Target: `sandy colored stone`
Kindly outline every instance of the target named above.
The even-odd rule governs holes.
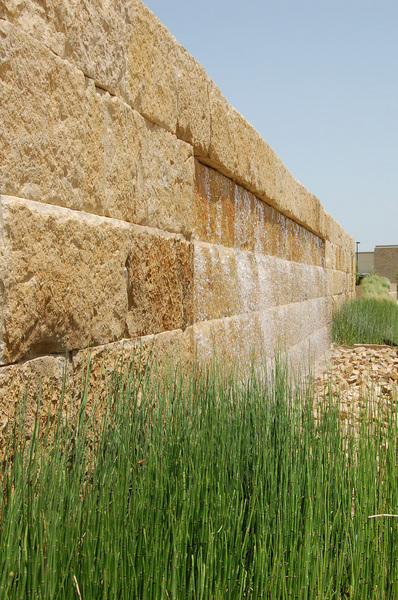
[[[165,331],[185,328],[192,324],[193,298],[193,259],[192,246],[182,236],[164,233],[158,230],[152,230],[132,226],[131,245],[127,267],[128,313],[126,323],[126,338],[158,333]]]
[[[233,247],[235,242],[235,184],[229,179],[223,176],[215,170],[206,166],[196,160],[195,161],[194,219],[193,232],[193,239],[215,244],[220,244],[224,246]]]
[[[215,356],[221,366],[226,365],[228,369],[236,367],[247,370],[254,356],[261,357],[261,337],[257,312],[247,315],[235,315],[229,318],[210,320],[193,324],[193,333],[194,355],[201,364],[209,364]]]
[[[79,0],[75,2],[68,0],[52,0],[53,5],[61,6],[62,14],[67,13],[70,20],[61,24],[66,30],[65,49],[63,57],[80,69],[97,84],[115,95],[125,95],[126,54],[126,48],[132,35],[126,19],[126,7],[130,4],[123,1],[109,2],[98,2],[94,0]],[[56,9],[53,15],[57,15]]]
[[[63,413],[73,412],[74,407],[71,403],[72,373],[71,364],[65,357],[55,356],[41,357],[18,364],[0,367],[0,453],[3,449],[2,442],[12,426],[16,411],[20,410],[25,400],[25,414],[24,421],[26,439],[30,438],[33,431],[39,398],[44,419],[48,414],[53,416],[61,402],[63,387],[65,391]]]
[[[1,200],[2,208],[2,238],[1,259],[2,301],[3,310],[1,325],[2,353],[1,360],[3,364],[39,354],[64,352],[91,343],[99,344],[120,339],[123,335],[128,306],[125,266],[129,251],[129,227],[121,222],[49,205],[3,196]]]
[[[146,201],[147,207],[146,225],[172,232],[178,232],[190,237],[193,225],[194,185],[194,161],[192,147],[157,125],[146,122],[147,133],[142,149],[139,185],[139,194]]]
[[[84,78],[83,74],[55,55],[43,45],[26,35],[13,25],[2,21],[0,25],[0,112],[0,193],[17,196],[101,214],[104,210],[103,136],[104,118],[101,96],[97,92],[93,82]]]
[[[364,419],[369,419],[370,410],[373,419],[381,420],[387,425],[389,421],[398,410],[398,356],[396,347],[372,345],[355,345],[351,347],[337,345],[333,344],[330,350],[322,361],[318,363],[315,375],[314,390],[318,406],[331,400],[337,404],[341,418],[347,428],[356,427]]]
[[[271,191],[273,182],[273,163],[274,159],[273,152],[269,146],[255,129],[234,107],[232,111],[234,123],[235,139],[235,148],[237,164],[235,176],[237,181],[245,187],[249,189],[265,196],[271,195]]]
[[[62,2],[58,0],[47,0],[45,6],[38,3],[33,0],[3,0],[0,4],[0,19],[5,19],[16,25],[29,35],[41,41],[57,55],[63,57],[65,52],[66,32],[65,24],[71,22],[72,14],[71,3],[66,0]]]
[[[240,312],[240,305],[237,272],[236,257],[233,249],[220,246],[194,242],[194,322],[227,317]]]
[[[297,302],[287,305],[282,305],[278,306],[273,309],[274,319],[278,324],[276,328],[277,335],[286,344],[287,348],[296,345],[302,341],[309,338],[320,326],[325,327],[328,323],[328,317],[327,306],[323,298],[316,298],[301,302]]]
[[[46,0],[44,5],[33,0],[2,0],[0,11],[0,15],[17,25],[20,29],[41,42],[59,56],[66,59],[99,85],[114,94],[123,95],[125,90],[126,50],[131,33],[128,23],[129,2],[96,2],[92,0]]]
[[[161,127],[150,123],[123,101],[104,92],[105,121],[103,166],[105,183],[104,200],[107,216],[124,220],[134,223],[162,229],[173,232],[180,232],[187,236],[191,235],[193,218],[194,162],[192,148]]]
[[[102,98],[104,109],[104,117],[102,169],[104,174],[104,197],[103,201],[104,215],[138,224],[146,224],[148,215],[148,199],[145,195],[145,183],[142,172],[143,150],[148,144],[148,130],[146,120],[123,101],[104,92]],[[92,152],[96,152],[95,147]]]
[[[208,89],[209,83],[209,79],[202,65],[195,60],[181,45],[177,52],[177,58],[178,96],[177,133],[178,138],[185,141],[193,146],[195,156],[207,156],[210,142],[210,106]]]
[[[236,125],[234,109],[230,105],[218,87],[213,82],[209,82],[209,89],[210,113],[210,143],[208,155],[209,166],[214,165],[227,176],[234,176],[237,172],[236,135],[235,129]]]
[[[190,234],[192,217],[194,169],[192,148],[163,129],[150,123],[122,101],[99,89],[79,71],[57,57],[42,45],[23,34],[10,24],[2,23],[0,27],[5,36],[0,39],[2,62],[0,94],[0,192],[37,201],[54,204],[142,224]]]
[[[134,339],[127,339],[74,353],[72,359],[74,378],[74,385],[73,396],[78,398],[82,390],[82,381],[84,381],[83,388],[88,386],[89,404],[97,395],[103,403],[112,387],[112,379],[115,375],[128,383],[133,390],[148,370],[154,375],[158,374],[161,376],[169,371],[180,368],[183,370],[192,364],[192,331],[189,327],[186,331],[176,330]]]
[[[339,295],[337,294],[342,294],[347,291],[345,283],[345,274],[340,271],[329,269],[325,269],[327,285],[326,289],[327,295],[332,296]]]
[[[125,51],[126,61],[126,98],[129,104],[137,110],[150,121],[159,124],[175,134],[177,127],[177,90],[178,86],[177,63],[177,51],[179,47],[178,43],[168,30],[142,2],[135,0],[130,14],[131,34]]]
[[[320,266],[324,266],[324,250],[323,241],[317,236],[279,212],[273,207],[263,202],[250,192],[213,169],[196,162],[195,175],[195,191],[194,198],[195,204],[193,238],[215,244],[220,244],[258,253],[274,255],[284,259]]]

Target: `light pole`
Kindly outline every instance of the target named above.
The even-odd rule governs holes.
[[[358,248],[360,243],[358,240],[356,243],[356,258],[358,264],[359,261],[359,252]]]

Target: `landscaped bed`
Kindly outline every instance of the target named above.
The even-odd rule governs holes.
[[[382,426],[373,416],[371,398],[367,397],[366,416],[358,425],[360,436],[343,434],[339,410],[328,391],[314,420],[312,383],[294,384],[281,359],[270,374],[254,374],[244,380],[215,366],[206,371],[157,377],[154,369],[142,376],[115,376],[109,387],[108,407],[101,423],[89,416],[97,411],[87,408],[87,391],[83,386],[80,411],[75,419],[66,420],[61,411],[49,430],[39,437],[37,429],[27,444],[22,426],[8,433],[9,446],[2,470],[2,497],[0,501],[0,598],[162,599],[319,598],[381,599],[398,597],[398,518],[373,515],[398,514],[397,425],[392,414]]]

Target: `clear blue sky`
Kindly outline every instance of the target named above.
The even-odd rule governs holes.
[[[181,0],[143,0],[147,5],[191,54],[200,62],[228,99],[256,128],[281,158],[295,177],[320,199],[324,207],[360,244],[360,251],[372,251],[375,245],[398,243],[398,0]]]

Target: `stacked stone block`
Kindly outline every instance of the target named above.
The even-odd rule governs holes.
[[[318,199],[297,182],[266,142],[228,102],[206,73],[140,0],[118,0],[114,2],[51,0],[43,7],[33,0],[3,0],[0,4],[0,169],[1,231],[0,267],[2,308],[0,322],[0,387],[3,397],[1,409],[5,415],[29,378],[33,385],[43,376],[43,390],[64,371],[72,388],[79,386],[82,348],[90,346],[98,360],[109,365],[139,346],[175,356],[175,360],[208,359],[213,341],[219,352],[246,364],[254,348],[264,347],[270,353],[281,339],[297,356],[312,345],[319,354],[328,344],[327,331],[333,306],[354,293],[354,241],[323,209]]]

